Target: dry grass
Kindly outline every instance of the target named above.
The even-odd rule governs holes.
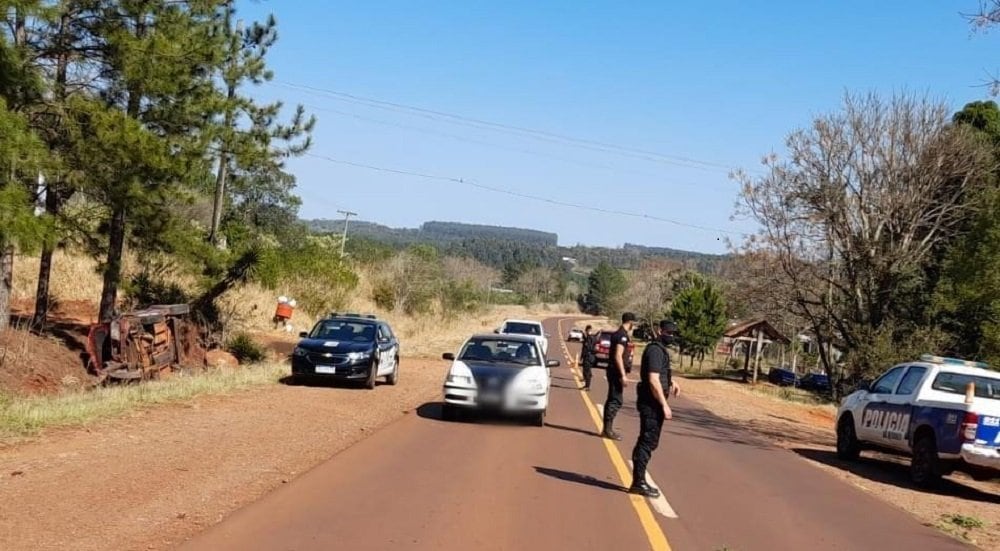
[[[54,299],[58,301],[97,301],[102,287],[102,280],[97,263],[92,259],[83,255],[69,254],[63,251],[57,251],[54,255],[50,287]],[[14,270],[13,295],[14,301],[33,301],[35,296],[40,258],[20,255],[15,258]],[[134,267],[134,262],[126,260],[126,268]]]
[[[505,319],[515,317],[534,319],[578,312],[572,303],[539,305],[531,307],[496,305],[471,314],[443,315],[438,307],[431,315],[409,316],[402,313],[379,309],[371,299],[373,283],[378,275],[376,271],[361,270],[359,284],[348,300],[343,311],[375,314],[389,322],[402,340],[404,354],[411,357],[439,357],[442,352],[455,350],[468,335],[476,332],[491,331]],[[281,339],[294,340],[298,332],[310,329],[317,319],[297,308],[291,320],[291,331],[275,328],[272,321],[278,296],[294,296],[289,287],[281,287],[271,290],[256,284],[248,284],[232,290],[220,298],[219,305],[227,335],[239,332],[262,334]],[[51,289],[56,301],[84,301],[96,304],[102,285],[96,262],[89,257],[59,252],[55,254]],[[39,259],[35,257],[18,257],[15,264],[14,299],[30,304],[34,297]],[[133,257],[128,257],[124,266],[126,274],[134,273],[140,268]]]
[[[187,400],[200,395],[223,394],[256,386],[275,383],[287,373],[287,366],[275,364],[265,364],[230,370],[214,370],[187,376],[177,375],[166,380],[134,385],[121,385],[49,396],[13,397],[0,394],[0,439],[33,435],[45,428],[81,426],[100,419],[121,415],[136,409],[158,404]]]

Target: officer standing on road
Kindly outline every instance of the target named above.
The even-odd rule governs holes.
[[[623,403],[623,391],[626,384],[626,359],[636,316],[632,312],[627,312],[622,315],[622,322],[620,327],[611,337],[608,366],[606,370],[608,385],[608,394],[604,406],[604,414],[602,436],[614,440],[621,440],[621,436],[612,429],[615,418]]]
[[[583,338],[581,342],[581,349],[576,358],[576,365],[582,368],[584,383],[582,390],[589,391],[591,386],[592,374],[592,369],[596,363],[596,354],[595,349],[597,333],[591,333],[592,325],[586,325]]]
[[[640,417],[640,433],[632,453],[633,469],[633,482],[628,492],[652,498],[660,496],[660,491],[646,484],[646,469],[653,452],[657,449],[664,420],[672,419],[672,412],[667,402],[667,394],[672,391],[675,396],[680,393],[680,388],[672,379],[670,360],[667,345],[672,342],[676,325],[667,320],[662,320],[654,330],[655,340],[649,343],[642,355],[640,369],[641,378],[637,390],[637,407]]]

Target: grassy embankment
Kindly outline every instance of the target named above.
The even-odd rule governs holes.
[[[92,390],[66,389],[54,394],[23,396],[0,391],[0,439],[33,435],[46,428],[80,426],[154,405],[188,400],[198,396],[224,394],[277,383],[288,371],[288,366],[272,356],[271,362],[230,370],[210,370],[143,384],[97,388]],[[476,313],[448,316],[437,314],[414,317],[379,310],[371,300],[370,274],[361,273],[361,283],[344,310],[377,314],[390,322],[400,338],[404,357],[440,357],[441,353],[455,350],[468,335],[475,332],[489,332],[508,317],[540,318],[575,311],[571,305],[541,305],[530,308],[519,306],[490,306]],[[307,330],[316,319],[301,311],[296,311],[292,321],[296,331],[290,334],[273,328],[270,320],[276,300],[282,289],[268,290],[256,285],[247,285],[229,292],[221,301],[228,333],[246,332],[262,340],[294,342],[298,330]],[[64,304],[82,324],[92,321],[82,311],[94,310],[89,316],[96,315],[95,298],[99,296],[101,281],[94,262],[87,258],[60,253],[56,255],[52,284],[56,312]],[[38,264],[38,258],[19,257],[16,262],[14,302],[19,305],[32,304]],[[126,269],[135,268],[134,262],[127,262]]]

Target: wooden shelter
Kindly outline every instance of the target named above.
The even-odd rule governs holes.
[[[724,342],[729,345],[729,352],[731,356],[735,351],[735,343],[745,343],[745,357],[743,373],[744,382],[750,381],[750,368],[751,354],[755,356],[752,378],[753,384],[757,382],[762,351],[765,345],[775,342],[786,345],[790,343],[789,339],[778,331],[765,319],[756,319],[736,323],[727,328],[723,336]]]

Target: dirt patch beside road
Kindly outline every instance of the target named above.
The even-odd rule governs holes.
[[[836,408],[831,405],[810,405],[791,402],[753,390],[740,383],[723,380],[680,379],[684,393],[712,412],[744,429],[766,437],[774,444],[788,449],[833,475],[911,513],[926,525],[935,527],[984,549],[1000,549],[1000,483],[974,481],[960,473],[947,477],[939,490],[931,492],[916,488],[909,482],[908,459],[865,451],[862,460],[855,462],[843,462],[836,458],[834,426]]]
[[[56,431],[31,442],[0,450],[0,492],[6,505],[0,511],[0,549],[148,550],[169,548],[316,465],[437,395],[447,367],[446,362],[402,359],[400,385],[382,385],[371,391],[351,387],[274,385],[226,396],[202,397],[187,402],[140,411],[81,430]]]

